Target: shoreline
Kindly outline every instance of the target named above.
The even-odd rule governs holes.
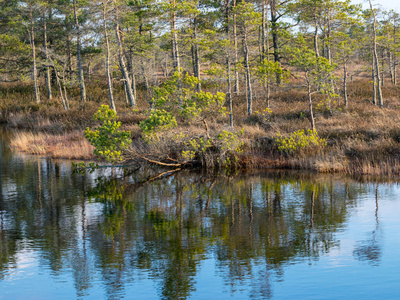
[[[343,161],[337,160],[328,154],[324,155],[297,158],[295,157],[285,157],[282,154],[280,158],[273,154],[269,156],[259,151],[257,152],[249,152],[243,153],[238,156],[238,163],[235,168],[237,171],[251,171],[259,170],[278,171],[282,170],[308,172],[323,174],[327,174],[358,175],[363,176],[367,175],[380,176],[400,176],[400,165],[397,165],[398,161],[398,156],[386,157],[386,160],[378,164],[369,164],[364,161],[346,160],[347,165],[343,166]],[[94,147],[84,138],[83,132],[76,131],[71,133],[53,134],[35,133],[13,129],[14,136],[10,142],[9,148],[15,152],[47,158],[75,161],[107,163],[103,158],[103,160],[93,154]],[[26,136],[30,136],[32,140],[28,140],[30,147],[25,147],[23,142],[17,140],[21,138],[26,141]],[[207,169],[198,165],[184,167],[181,169]],[[316,161],[324,164],[322,169]],[[61,148],[64,148],[59,152],[56,150]],[[331,161],[333,164],[325,163]],[[336,166],[340,164],[340,169]]]
[[[264,101],[258,99],[254,104],[254,112],[252,116],[247,116],[244,98],[235,98],[234,115],[235,130],[229,127],[229,116],[209,120],[206,131],[202,123],[186,123],[181,121],[178,127],[162,132],[157,132],[158,139],[150,145],[143,141],[143,133],[138,124],[149,117],[148,104],[141,99],[136,109],[130,108],[120,101],[117,108],[119,119],[122,124],[121,129],[129,131],[133,141],[130,154],[126,159],[149,155],[152,160],[172,164],[185,162],[182,156],[183,144],[193,139],[210,136],[216,141],[216,137],[222,132],[238,132],[243,130],[243,134],[237,137],[237,143],[244,145],[242,151],[226,157],[235,159],[235,163],[227,167],[234,169],[286,169],[311,171],[321,173],[336,173],[356,175],[380,175],[395,176],[400,175],[400,100],[397,96],[399,90],[398,86],[386,86],[385,91],[390,97],[385,99],[386,106],[382,109],[365,101],[367,82],[362,80],[353,83],[349,87],[350,98],[348,107],[334,102],[329,108],[323,100],[315,100],[315,114],[318,136],[326,141],[326,145],[305,148],[293,153],[277,150],[276,137],[277,133],[287,137],[300,130],[306,131],[311,127],[307,115],[307,104],[304,93],[295,90],[271,94],[270,109],[266,110]],[[17,132],[20,137],[12,146],[15,151],[48,157],[75,160],[96,161],[97,157],[93,153],[93,148],[83,135],[86,127],[92,128],[98,124],[92,117],[103,102],[92,102],[84,104],[71,100],[71,111],[64,112],[55,98],[52,102],[44,102],[40,105],[4,102],[7,113],[3,110],[0,117],[3,126]],[[219,148],[212,146],[196,160],[206,169],[220,168],[221,148],[219,144]],[[177,136],[183,134],[187,137],[177,142]]]

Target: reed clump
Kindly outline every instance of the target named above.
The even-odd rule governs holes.
[[[16,133],[10,143],[11,148],[17,151],[35,155],[43,155],[54,158],[91,160],[95,158],[93,152],[94,148],[85,138],[82,132],[77,131],[61,134],[34,133],[21,131]]]

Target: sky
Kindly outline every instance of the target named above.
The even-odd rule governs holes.
[[[379,5],[385,10],[387,10],[394,9],[395,11],[400,13],[400,1],[398,0],[372,0],[372,2],[374,6]],[[370,7],[369,6],[368,0],[367,1],[363,0],[352,0],[353,3],[362,3],[364,8]]]

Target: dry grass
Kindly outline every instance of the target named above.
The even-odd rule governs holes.
[[[19,132],[15,134],[11,141],[10,146],[16,151],[37,155],[43,155],[54,158],[77,159],[82,159],[87,160],[94,159],[93,151],[94,149],[84,137],[82,132],[75,131],[73,132],[59,135],[55,135],[43,133]]]
[[[245,134],[240,140],[247,146],[239,158],[243,167],[250,168],[284,168],[305,169],[320,172],[342,172],[356,174],[373,174],[400,175],[400,91],[400,87],[391,85],[388,80],[383,89],[384,109],[370,104],[372,89],[368,79],[362,79],[363,74],[357,74],[358,79],[348,83],[349,104],[347,108],[337,103],[332,103],[330,108],[325,102],[324,97],[315,95],[314,102],[316,125],[319,135],[327,140],[328,144],[322,152],[318,151],[304,155],[285,155],[278,153],[272,139],[278,132],[284,135],[300,129],[309,129],[307,94],[294,83],[271,94],[270,106],[272,114],[268,123],[257,116],[247,117],[245,95],[235,95],[233,100],[235,129],[244,128]],[[6,89],[0,97],[0,120],[7,121],[9,126],[41,133],[36,134],[20,133],[15,136],[12,145],[16,150],[28,153],[56,157],[83,159],[93,159],[92,148],[80,133],[87,126],[95,125],[92,116],[101,104],[107,104],[107,89],[102,82],[89,85],[90,102],[83,105],[75,100],[79,98],[79,89],[71,90],[71,111],[65,113],[57,96],[51,101],[45,101],[40,105],[32,104],[31,96],[27,98],[26,94],[31,91],[31,87],[25,86]],[[126,107],[122,89],[117,87],[117,110],[125,130],[131,130],[134,141],[132,152],[149,153],[157,157],[179,158],[182,142],[176,139],[177,133],[182,132],[189,138],[205,136],[205,131],[202,124],[183,125],[175,130],[168,131],[155,143],[148,145],[142,142],[138,123],[146,118],[145,113],[149,105],[144,101],[143,92],[139,91],[138,111],[133,113],[130,108]],[[223,119],[209,120],[209,134],[215,136],[223,130],[231,130],[228,126],[228,115]],[[266,106],[262,89],[255,90],[258,100],[254,101],[253,111],[262,111]],[[208,164],[212,163],[214,157],[208,157]]]
[[[372,88],[367,80],[358,80],[349,84],[349,105],[346,109],[342,104],[332,103],[331,110],[324,102],[323,97],[314,98],[314,111],[316,118],[316,125],[319,135],[327,140],[328,144],[322,153],[310,153],[306,156],[302,155],[283,155],[276,152],[272,141],[275,133],[279,132],[284,135],[300,129],[309,129],[308,108],[305,99],[304,92],[296,89],[273,93],[270,102],[273,113],[269,124],[262,124],[255,118],[248,119],[239,125],[245,128],[247,140],[254,141],[241,159],[247,167],[308,169],[319,172],[341,172],[354,174],[389,175],[400,175],[400,97],[400,87],[394,86],[387,82],[383,90],[384,100],[384,108],[378,108],[365,99],[371,99]],[[261,102],[254,104],[255,110],[261,109],[265,104]]]

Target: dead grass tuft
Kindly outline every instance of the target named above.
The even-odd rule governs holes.
[[[20,132],[15,134],[10,143],[11,148],[17,151],[30,154],[39,155],[45,155],[54,158],[77,159],[83,159],[85,160],[94,159],[93,151],[94,149],[92,145],[87,141],[82,132],[75,131],[75,132],[58,135],[52,135],[44,133]]]

